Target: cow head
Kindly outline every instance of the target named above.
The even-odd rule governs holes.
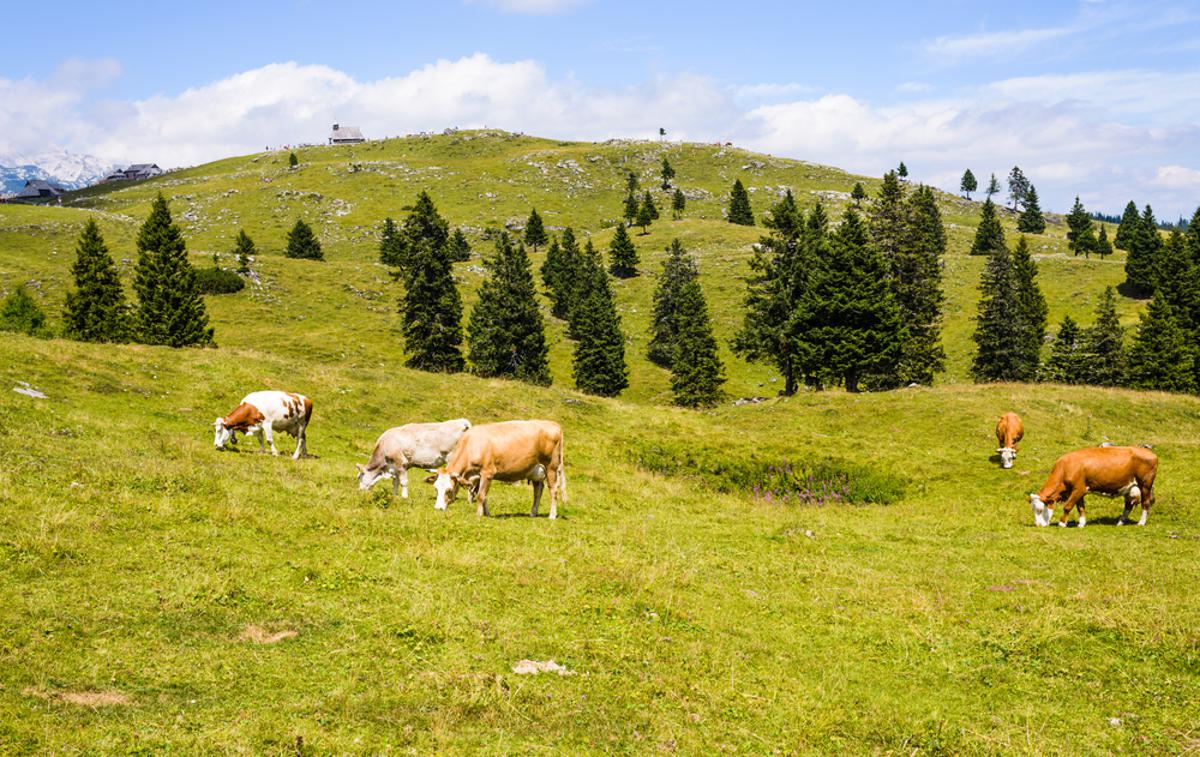
[[[223,418],[218,417],[214,422],[214,445],[216,449],[220,450],[225,448],[226,444],[232,442],[236,443],[236,438],[233,431],[226,426]]]
[[[1040,526],[1048,526],[1052,520],[1053,514],[1053,509],[1045,504],[1037,493],[1030,493],[1029,498],[1035,520],[1035,525]]]
[[[1009,469],[1013,467],[1017,453],[1016,449],[1008,447],[997,449],[997,453],[1000,455],[1002,468]]]
[[[390,470],[385,466],[374,469],[370,469],[362,464],[357,464],[358,475],[357,478],[360,490],[367,491],[376,483],[380,480],[391,476]]]
[[[440,468],[436,470],[430,470],[430,475],[425,479],[426,483],[434,484],[437,494],[435,508],[441,510],[447,509],[448,505],[456,499],[459,487],[467,483],[457,474],[451,473],[444,468]]]

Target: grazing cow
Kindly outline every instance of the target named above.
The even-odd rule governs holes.
[[[1155,500],[1153,489],[1158,467],[1158,458],[1153,452],[1141,447],[1109,447],[1079,449],[1061,456],[1056,462],[1050,475],[1040,491],[1029,496],[1037,526],[1048,526],[1053,518],[1053,507],[1055,503],[1063,501],[1063,511],[1059,525],[1066,527],[1069,511],[1078,505],[1078,527],[1085,527],[1084,496],[1090,492],[1110,496],[1124,495],[1124,509],[1117,525],[1126,523],[1133,505],[1140,503],[1142,512],[1138,525],[1145,525],[1150,508]]]
[[[368,490],[382,478],[389,477],[393,478],[393,495],[400,487],[404,498],[408,498],[408,471],[409,467],[433,468],[444,465],[449,455],[465,432],[471,428],[471,423],[464,418],[438,423],[415,423],[389,429],[379,437],[369,463],[365,466],[361,464],[357,465],[360,490]]]
[[[306,428],[312,415],[312,402],[303,395],[279,391],[259,391],[247,395],[233,412],[223,418],[217,418],[214,423],[215,434],[214,445],[218,450],[225,448],[227,443],[237,443],[237,434],[257,434],[261,450],[265,451],[264,439],[270,446],[272,455],[278,455],[274,442],[274,431],[287,432],[297,439],[293,460],[307,455]]]
[[[1007,412],[998,419],[995,431],[999,447],[996,451],[1000,454],[1002,467],[1006,469],[1012,468],[1017,454],[1016,444],[1023,438],[1024,429],[1022,421],[1016,413]]]
[[[460,485],[468,489],[468,498],[476,500],[478,516],[488,515],[487,497],[492,480],[510,482],[529,480],[533,485],[532,515],[536,517],[544,487],[548,484],[551,498],[550,519],[556,518],[558,489],[566,503],[566,486],[563,431],[558,423],[545,420],[512,421],[474,426],[465,433],[445,466],[432,472],[425,482],[434,484],[437,492],[436,509],[445,509],[456,497]]]

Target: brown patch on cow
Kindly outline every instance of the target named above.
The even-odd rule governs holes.
[[[244,431],[250,427],[259,424],[264,420],[264,416],[254,405],[247,403],[241,403],[237,408],[222,420],[224,426],[229,429],[239,431]]]
[[[237,638],[240,641],[250,641],[256,644],[274,644],[287,639],[298,637],[298,631],[287,629],[273,633],[255,624],[247,624]]]
[[[126,705],[131,700],[124,694],[117,691],[44,691],[27,687],[23,692],[24,694],[49,701],[58,701],[70,704],[95,708],[106,706]]]

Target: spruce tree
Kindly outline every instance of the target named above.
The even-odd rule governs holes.
[[[451,237],[449,244],[449,257],[452,262],[465,262],[471,260],[471,246],[465,234],[461,228],[456,228]]]
[[[1080,357],[1081,337],[1079,327],[1069,315],[1065,315],[1052,344],[1050,356],[1041,375],[1042,380],[1058,383],[1069,384],[1080,383]]]
[[[238,267],[235,271],[240,275],[246,275],[250,273],[250,264],[252,256],[256,255],[257,251],[254,243],[251,237],[246,233],[244,229],[240,229],[234,240],[234,245],[233,254],[238,262]]]
[[[540,385],[549,385],[551,381],[542,317],[538,308],[531,266],[523,244],[514,245],[506,232],[502,232],[497,240],[495,254],[485,262],[490,274],[480,287],[477,304],[472,311],[467,329],[471,370],[479,376],[512,378]]]
[[[1082,383],[1103,386],[1118,386],[1124,383],[1126,363],[1124,343],[1124,330],[1119,321],[1116,310],[1114,289],[1110,286],[1106,288],[1098,304],[1094,325],[1082,334],[1079,361],[1079,376]]]
[[[978,183],[976,178],[970,169],[966,169],[960,182],[960,191],[962,191],[966,199],[970,200],[970,194],[978,189]]]
[[[668,257],[663,266],[663,271],[653,297],[653,310],[650,330],[651,336],[646,354],[651,361],[663,367],[670,368],[673,363],[676,343],[679,330],[679,310],[680,294],[685,285],[699,276],[695,259],[686,253],[678,239],[674,239],[667,251]]]
[[[903,161],[901,161],[896,171],[898,178],[902,181],[906,181],[909,174],[907,167]]]
[[[1008,178],[1009,194],[1009,198],[1013,203],[1012,208],[1015,212],[1019,205],[1023,205],[1030,185],[1028,180],[1019,167],[1014,166],[1010,173]]]
[[[718,344],[713,334],[706,303],[698,278],[692,278],[679,291],[677,305],[678,331],[675,338],[671,383],[674,404],[694,408],[709,407],[717,404],[723,399],[724,368],[718,354]]]
[[[662,183],[661,187],[664,192],[671,188],[671,181],[675,176],[675,170],[670,164],[665,154],[662,161],[661,175],[662,179]]]
[[[728,212],[728,222],[736,224],[750,226],[756,225],[748,193],[739,178],[734,183],[731,191]]]
[[[1030,183],[1024,197],[1024,209],[1018,219],[1018,230],[1024,233],[1043,234],[1047,225],[1044,215],[1040,208],[1039,201],[1035,187]]]
[[[638,219],[639,211],[641,207],[634,193],[631,190],[625,198],[623,209],[623,217],[626,222],[626,225],[632,227]]]
[[[806,341],[819,349],[821,360],[827,371],[841,380],[847,391],[857,392],[863,377],[877,375],[890,376],[895,374],[907,335],[898,306],[889,285],[888,267],[883,257],[870,242],[868,231],[857,212],[851,208],[846,210],[841,223],[830,239],[829,259],[819,268],[818,279],[806,293],[805,302],[801,307],[801,330]]]
[[[1132,242],[1132,238],[1140,224],[1141,219],[1135,203],[1131,200],[1126,206],[1113,241],[1115,248],[1123,250],[1128,250]]]
[[[1179,323],[1175,313],[1165,299],[1156,295],[1142,314],[1133,343],[1128,353],[1127,384],[1135,388],[1179,392],[1194,392],[1196,388],[1195,363],[1195,346]]]
[[[636,192],[639,187],[639,181],[637,175],[631,171],[627,171],[627,191],[631,196]]]
[[[1198,271],[1200,271],[1200,208],[1199,206],[1188,224],[1185,234],[1185,247],[1189,252]]]
[[[621,278],[629,278],[637,275],[637,267],[639,259],[636,249],[624,226],[618,225],[610,246],[610,272],[615,276]]]
[[[990,200],[994,195],[998,194],[1001,190],[1000,184],[993,172],[990,177],[986,192],[986,199]]]
[[[657,220],[660,218],[660,214],[656,204],[649,190],[646,190],[643,198],[642,204],[648,207],[650,211],[652,220]]]
[[[382,264],[392,267],[400,267],[403,263],[404,256],[403,243],[400,237],[398,229],[392,217],[386,217],[381,232],[381,239],[379,249],[379,260]]]
[[[1018,317],[1021,330],[1021,365],[1018,376],[1020,381],[1031,381],[1037,376],[1048,316],[1048,306],[1037,282],[1037,267],[1032,258],[1025,236],[1021,235],[1012,255],[1012,261],[1017,290]]]
[[[1194,262],[1185,244],[1183,234],[1176,228],[1170,235],[1161,253],[1156,273],[1155,297],[1163,299],[1171,308],[1178,323],[1189,337],[1200,335],[1200,282]]]
[[[1081,253],[1088,257],[1095,246],[1095,238],[1092,232],[1092,218],[1085,210],[1077,195],[1071,211],[1066,218],[1068,228],[1067,237],[1071,251],[1077,256]]]
[[[577,388],[588,393],[603,396],[616,396],[628,386],[628,373],[625,361],[625,341],[610,284],[601,266],[595,264],[588,272],[592,279],[585,298],[577,304],[574,316],[576,343],[573,360],[573,373]]]
[[[862,200],[866,199],[868,196],[866,191],[861,182],[856,182],[850,194],[856,208],[860,208]]]
[[[1125,264],[1126,285],[1133,296],[1146,297],[1153,293],[1156,280],[1162,242],[1157,229],[1157,224],[1150,205],[1146,205],[1138,224],[1128,239],[1127,256]]]
[[[642,235],[648,234],[648,228],[654,220],[654,212],[652,203],[644,202],[639,206],[636,218],[636,225],[642,228]],[[648,193],[646,199],[649,200]]]
[[[42,336],[45,332],[46,315],[30,294],[24,285],[17,285],[0,303],[0,331],[21,333],[32,336]]]
[[[884,259],[889,268],[889,275],[896,276],[899,256],[906,242],[906,214],[904,190],[896,174],[890,171],[884,175],[878,193],[870,207],[869,218],[869,231],[872,242]]]
[[[320,243],[310,226],[302,219],[297,219],[296,223],[289,233],[287,245],[285,251],[285,257],[296,259],[323,260],[323,253]]]
[[[1099,223],[1099,231],[1094,246],[1095,252],[1103,259],[1113,253],[1113,247],[1109,240],[1107,233],[1105,224]]]
[[[934,374],[944,369],[945,353],[940,343],[941,317],[944,296],[942,288],[942,266],[947,245],[946,233],[932,188],[921,186],[910,197],[905,208],[904,240],[892,264],[892,288],[907,332],[897,369],[895,382],[884,380],[885,384],[906,385],[912,383],[932,385]]]
[[[981,207],[980,219],[970,252],[971,255],[989,255],[996,249],[1005,245],[1004,234],[995,205],[988,197]]]
[[[589,236],[585,242],[582,252],[575,260],[570,279],[569,308],[567,315],[567,335],[569,339],[578,340],[580,325],[579,318],[582,305],[591,297],[592,291],[599,278],[594,272],[598,270],[603,273],[604,268],[602,259]]]
[[[181,231],[172,221],[166,199],[159,193],[152,204],[151,213],[140,229],[137,240],[138,258],[134,274],[134,287],[139,301],[134,320],[135,339],[142,343],[175,347],[211,345],[213,341],[213,329],[208,327],[208,318],[203,299],[197,287],[195,272],[188,259]]]
[[[461,371],[464,365],[460,347],[462,340],[462,307],[460,297],[452,275],[452,265],[448,255],[448,248],[435,249],[431,240],[422,240],[409,248],[403,292],[399,300],[402,332],[408,357],[405,366],[425,371],[453,373]]]
[[[1002,241],[992,247],[981,276],[981,296],[978,307],[977,323],[973,338],[977,346],[977,352],[972,364],[971,372],[975,382],[1020,381],[1024,375],[1026,341],[1020,311],[1020,294],[1011,254]]]
[[[408,262],[418,245],[425,243],[440,254],[446,254],[446,248],[451,238],[449,224],[439,213],[434,202],[427,192],[421,190],[412,206],[408,208],[409,212],[399,230],[398,243],[401,273],[402,277],[407,275]]]
[[[67,293],[63,314],[63,330],[66,338],[91,342],[124,342],[128,340],[130,328],[129,312],[117,269],[94,219],[88,219],[77,243],[75,263],[71,266],[75,289]]]
[[[672,199],[672,204],[673,218],[677,220],[681,219],[686,207],[686,198],[681,189],[676,188]]]
[[[582,254],[572,228],[568,227],[563,231],[561,244],[556,240],[552,241],[546,258],[541,268],[541,275],[552,303],[551,312],[554,317],[565,320],[569,317],[573,304],[573,295],[577,286],[579,271],[581,267]]]
[[[288,160],[289,162],[289,167],[293,168],[297,166],[299,162],[297,156],[294,151],[290,152]]]
[[[549,240],[545,231],[542,220],[536,209],[532,209],[524,230],[524,243],[536,251]]]

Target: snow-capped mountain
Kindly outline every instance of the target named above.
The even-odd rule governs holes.
[[[67,189],[73,189],[91,185],[106,175],[116,167],[113,163],[93,156],[74,153],[66,150],[60,150],[31,155],[0,155],[0,193],[18,192],[30,179],[42,179]]]

